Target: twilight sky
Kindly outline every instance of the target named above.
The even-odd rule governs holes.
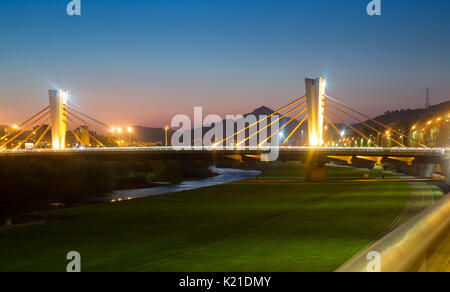
[[[426,86],[432,87],[432,104],[450,99],[450,0],[382,0],[382,17],[369,17],[365,11],[370,0],[120,0],[82,0],[82,17],[68,17],[65,11],[68,0],[0,0],[0,124],[20,122],[48,104],[47,89],[66,87],[71,91],[71,102],[85,112],[113,125],[165,126],[175,114],[192,114],[194,106],[204,106],[205,113],[226,114],[246,113],[262,105],[277,108],[304,94],[304,78],[322,75],[327,78],[327,93],[371,115],[376,115],[392,109],[423,107]]]

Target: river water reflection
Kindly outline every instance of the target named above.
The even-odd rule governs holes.
[[[195,180],[185,181],[179,184],[144,189],[126,190],[115,191],[112,195],[107,198],[108,201],[113,201],[133,199],[179,192],[203,188],[238,181],[243,180],[260,175],[261,171],[251,170],[246,170],[228,169],[218,168],[213,166],[210,169],[213,173],[218,174],[217,176],[201,180]]]

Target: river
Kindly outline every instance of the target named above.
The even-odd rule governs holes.
[[[116,191],[104,200],[117,201],[133,199],[168,194],[203,188],[217,185],[239,181],[260,175],[261,171],[251,170],[242,170],[218,168],[214,166],[210,167],[210,171],[218,175],[213,177],[201,180],[192,180],[184,181],[179,184],[143,189],[125,190]]]

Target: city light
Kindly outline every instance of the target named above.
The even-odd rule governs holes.
[[[168,144],[168,133],[169,127],[167,126],[165,126],[165,145],[167,148]],[[214,147],[213,148],[217,147],[216,146],[216,144],[212,146]]]
[[[320,146],[319,138],[316,134],[312,134],[309,136],[310,146],[315,147]]]
[[[11,127],[15,130],[18,129],[18,125],[16,124],[15,124]]]
[[[127,129],[128,133],[132,133],[133,131],[132,127],[128,127]]]
[[[62,98],[63,104],[67,104],[68,98],[68,90],[64,89],[61,89],[60,88],[59,93]]]

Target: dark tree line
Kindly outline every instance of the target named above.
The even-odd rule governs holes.
[[[57,201],[65,203],[74,203],[83,202],[93,198],[103,196],[118,188],[123,184],[132,188],[151,186],[151,181],[163,181],[173,183],[177,183],[185,179],[209,177],[208,163],[197,161],[186,163],[181,163],[173,161],[143,161],[123,162],[105,161],[88,159],[58,158],[35,158],[5,157],[0,159],[0,205],[34,202]]]

